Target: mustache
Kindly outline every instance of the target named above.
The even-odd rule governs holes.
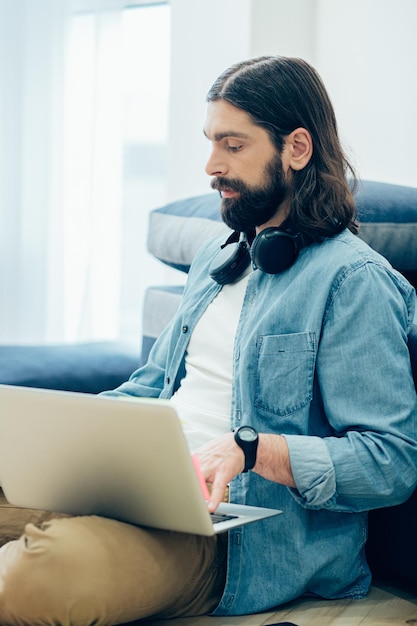
[[[242,182],[236,179],[229,179],[222,177],[217,177],[211,180],[210,185],[212,189],[220,192],[223,190],[228,190],[235,191],[240,193],[246,189]]]

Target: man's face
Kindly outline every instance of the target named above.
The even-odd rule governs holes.
[[[284,170],[283,161],[272,142],[268,133],[261,127],[254,124],[248,114],[225,101],[221,100],[209,103],[204,133],[212,143],[212,151],[206,166],[206,172],[213,177],[211,184],[212,188],[218,190],[222,198],[221,209],[223,220],[231,229],[241,232],[248,232],[256,227],[280,224],[286,216],[283,205],[288,195],[289,188]]]

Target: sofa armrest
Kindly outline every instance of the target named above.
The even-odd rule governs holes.
[[[152,346],[156,339],[175,314],[181,300],[183,290],[183,286],[151,286],[146,289],[144,300],[142,322],[142,342],[140,362],[141,365],[145,364],[148,358]]]

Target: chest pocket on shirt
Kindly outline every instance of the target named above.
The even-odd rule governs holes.
[[[282,335],[267,335],[258,337],[257,354],[257,364],[255,398],[255,406],[281,416],[285,416],[302,408],[312,400],[315,357],[315,333],[301,333]]]

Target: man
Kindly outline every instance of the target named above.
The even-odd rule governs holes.
[[[209,93],[204,133],[213,147],[206,169],[220,195],[223,219],[235,232],[227,242],[211,241],[196,255],[178,314],[157,340],[147,364],[112,394],[171,398],[183,419],[190,448],[196,449],[206,481],[212,484],[210,510],[214,510],[227,493],[233,502],[281,508],[283,515],[234,530],[221,539],[147,530],[96,517],[53,519],[42,530],[29,523],[21,540],[6,544],[0,551],[0,624],[114,624],[149,616],[169,617],[207,613],[229,615],[263,611],[307,593],[326,598],[363,598],[370,587],[370,574],[364,554],[368,509],[399,503],[409,496],[417,483],[417,407],[406,341],[414,313],[414,290],[384,259],[355,236],[358,229],[353,198],[345,174],[352,171],[340,147],[333,109],[319,76],[307,63],[296,59],[266,56],[233,66],[216,81]],[[242,441],[241,426],[248,426],[252,441]]]

